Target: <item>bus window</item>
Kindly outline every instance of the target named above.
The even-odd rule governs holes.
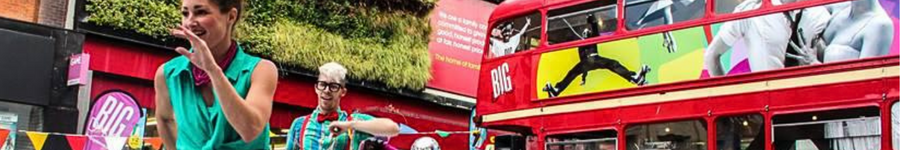
[[[900,103],[894,102],[891,106],[890,113],[891,117],[892,142],[893,150],[900,150]]]
[[[792,150],[796,149],[821,150],[873,150],[880,149],[881,145],[881,122],[878,108],[874,107],[864,108],[826,111],[806,113],[781,115],[773,117],[774,146],[776,150]]]
[[[742,12],[756,9],[760,6],[761,2],[761,0],[716,0],[715,6],[716,14],[726,14]]]
[[[557,135],[551,135],[547,136],[546,143],[546,149],[549,150],[616,150],[617,138],[617,132],[612,130],[608,130],[606,131],[598,131],[577,133]]]
[[[490,51],[489,58],[499,57],[531,49],[538,46],[541,34],[541,23],[542,21],[540,12],[536,12],[524,16],[518,17],[503,21],[501,21],[494,26],[491,31],[490,46]]]
[[[548,11],[548,21],[547,32],[549,44],[553,44],[585,39],[593,37],[608,35],[612,34],[616,29],[617,22],[616,15],[616,5],[615,1],[595,1],[584,4],[580,4],[555,10]]]
[[[696,119],[698,120],[692,120],[660,123],[641,125],[631,126],[626,129],[626,144],[625,146],[627,150],[644,150],[648,149],[665,150],[707,150],[707,126],[704,120]]]
[[[772,4],[776,6],[784,4],[788,4],[797,2],[808,1],[812,1],[810,0],[770,0]],[[835,3],[827,5],[827,7],[834,7],[828,9],[839,8],[836,10],[838,10],[849,5],[850,1],[845,1],[847,2]],[[882,5],[884,5],[883,3]],[[818,5],[817,7],[819,7]]]
[[[625,11],[626,28],[629,30],[633,30],[652,27],[662,25],[666,25],[684,21],[692,20],[700,18],[705,14],[705,0],[626,0]]]
[[[763,125],[764,121],[762,115],[755,114],[751,115],[717,118],[716,122],[716,141],[718,150],[763,150],[765,138]]]

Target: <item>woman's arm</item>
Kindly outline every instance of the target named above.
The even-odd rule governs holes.
[[[728,45],[721,40],[715,38],[708,48],[704,56],[704,62],[710,76],[714,77],[717,76],[721,76],[725,74],[721,66],[720,57],[726,50],[730,48]]]
[[[865,34],[862,37],[863,42],[862,46],[860,50],[860,54],[859,58],[864,58],[880,56],[886,55],[890,53],[891,45],[894,40],[891,34],[883,34],[886,33],[893,33],[893,25],[888,18],[889,17],[877,17],[873,18],[872,23],[864,29],[861,34]]]
[[[251,76],[251,85],[247,95],[246,99],[240,97],[231,84],[219,68],[217,71],[209,71],[211,79],[212,86],[219,100],[221,106],[226,118],[246,143],[256,139],[264,129],[271,115],[272,103],[277,82],[277,69],[271,61],[263,60],[258,63]]]
[[[155,116],[157,121],[157,126],[158,132],[163,141],[164,145],[171,149],[176,149],[177,129],[168,91],[166,84],[164,73],[164,65],[162,65],[157,69],[154,81],[156,104]]]

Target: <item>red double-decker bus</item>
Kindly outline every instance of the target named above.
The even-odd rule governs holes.
[[[517,134],[496,138],[495,149],[579,150],[787,150],[813,149],[828,150],[900,149],[900,106],[898,102],[900,75],[898,52],[898,0],[563,0],[509,0],[498,5],[491,15],[478,84],[476,117],[481,127],[512,132]]]

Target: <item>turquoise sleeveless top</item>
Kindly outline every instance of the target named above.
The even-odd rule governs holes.
[[[183,56],[179,56],[169,61],[164,64],[164,73],[170,97],[170,101],[176,121],[177,129],[177,136],[176,145],[178,149],[199,150],[244,149],[269,149],[269,143],[270,139],[268,135],[270,131],[268,124],[255,140],[249,143],[244,142],[239,135],[227,120],[218,101],[217,97],[212,106],[207,107],[201,95],[200,89],[194,85],[194,80],[192,76],[190,60]],[[237,51],[233,60],[229,67],[224,70],[225,75],[234,87],[237,92],[241,97],[246,98],[251,82],[251,76],[260,58],[248,55],[238,46]]]

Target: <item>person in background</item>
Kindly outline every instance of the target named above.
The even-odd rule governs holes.
[[[287,135],[287,141],[286,150],[357,150],[361,142],[373,136],[396,136],[399,132],[399,125],[390,119],[380,118],[376,118],[367,114],[355,113],[350,114],[340,109],[342,98],[347,94],[346,81],[346,76],[347,72],[346,68],[339,64],[334,62],[330,62],[319,67],[319,73],[317,82],[314,86],[318,97],[318,106],[310,115],[299,117],[294,120]]]
[[[742,40],[745,44],[748,55],[747,57],[751,71],[754,72],[784,68],[784,64],[789,40],[792,34],[791,21],[786,15],[779,13],[775,13],[766,15],[726,22],[721,27],[706,50],[704,55],[705,67],[709,71],[709,75],[713,77],[726,75],[727,73],[721,63],[721,56],[730,49],[738,40]],[[746,0],[737,5],[734,12],[740,12],[754,10],[761,6],[763,0]],[[772,0],[773,4],[777,5],[781,5],[781,0]]]

